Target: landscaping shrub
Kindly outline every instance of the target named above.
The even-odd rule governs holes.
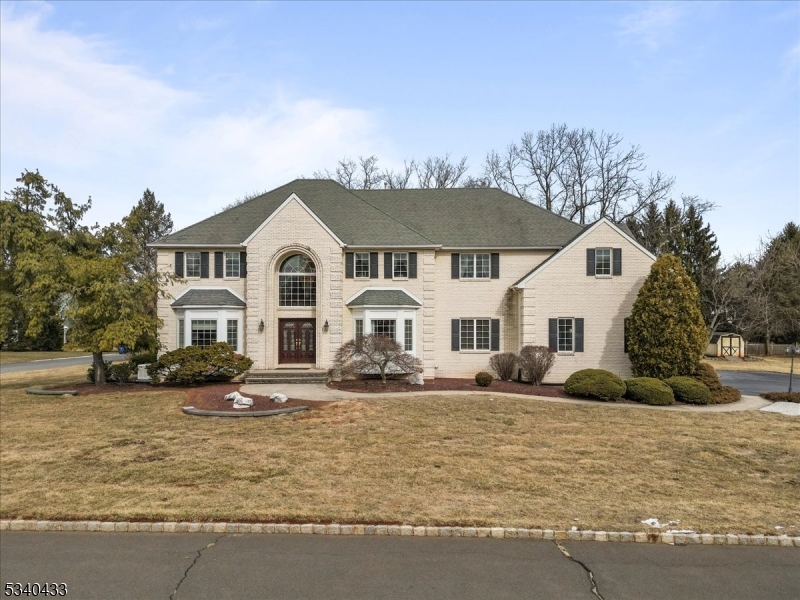
[[[517,363],[517,356],[513,353],[509,352],[505,352],[494,355],[489,359],[490,366],[496,374],[498,379],[507,381],[513,379],[514,374]]]
[[[93,365],[88,368],[87,373],[87,380],[91,383],[95,383],[95,373]],[[105,369],[107,375],[112,364],[112,361],[104,361]]]
[[[780,401],[787,402],[800,403],[800,392],[770,392],[761,394],[761,397],[773,401]]]
[[[710,364],[700,362],[692,377],[707,387],[712,393],[717,390],[719,390],[722,386],[719,376],[712,366]]]
[[[675,376],[664,381],[672,390],[676,399],[687,403],[704,405],[709,403],[711,394],[710,389],[693,377],[679,376]]]
[[[147,371],[155,384],[162,381],[193,385],[214,381],[227,381],[244,372],[252,366],[252,359],[235,353],[229,344],[222,342],[218,342],[206,347],[191,346],[166,353],[155,362],[148,366]]]
[[[106,368],[106,382],[127,383],[134,369],[127,361],[122,363],[115,363]]]
[[[679,259],[671,254],[665,254],[660,256],[652,266],[649,274],[639,292],[628,321],[628,353],[635,375],[664,379],[678,375],[690,375],[696,370],[707,344],[707,330],[701,310],[697,287],[684,269]]]
[[[626,386],[622,379],[611,372],[599,369],[585,369],[573,373],[564,384],[564,389],[569,395],[595,398],[607,401],[615,401],[621,398],[626,390]]]
[[[555,360],[555,353],[546,346],[534,346],[530,345],[522,348],[518,360],[519,365],[526,377],[532,385],[536,386],[540,385],[552,367]]]
[[[156,350],[151,352],[142,352],[132,355],[128,362],[134,370],[141,364],[148,364],[152,363],[157,362],[158,359]]]
[[[646,377],[638,377],[625,380],[626,389],[625,396],[626,398],[649,405],[672,405],[675,401],[672,388],[663,381],[654,378]]]
[[[482,387],[489,387],[493,380],[493,376],[490,373],[486,372],[478,372],[475,377],[476,384]]]
[[[388,376],[404,375],[423,372],[422,363],[420,359],[404,351],[403,347],[396,341],[389,337],[377,334],[367,334],[358,339],[352,339],[340,346],[336,353],[332,367],[340,372],[342,378],[350,378],[363,377],[380,374],[382,380],[385,384]]]
[[[727,404],[736,402],[741,399],[741,392],[737,389],[731,386],[722,386],[717,390],[712,390],[709,402],[709,404]]]

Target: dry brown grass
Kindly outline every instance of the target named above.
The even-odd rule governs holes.
[[[89,353],[82,351],[34,351],[26,352],[0,351],[0,364],[6,364],[28,362],[38,360],[63,358],[83,356],[88,356]]]
[[[776,356],[769,356],[767,357],[758,357],[764,360],[744,360],[740,359],[726,360],[702,360],[713,366],[716,371],[744,371],[761,372],[790,373],[790,357]],[[800,372],[800,359],[795,356],[795,373]]]
[[[682,527],[711,532],[775,533],[774,525],[800,529],[800,422],[788,416],[755,412],[711,414],[668,412],[576,405],[494,396],[424,396],[339,402],[314,412],[265,419],[209,419],[182,415],[183,391],[106,394],[71,398],[25,396],[20,375],[0,393],[0,512],[3,518],[203,520],[460,524],[642,531],[644,518],[680,519]]]

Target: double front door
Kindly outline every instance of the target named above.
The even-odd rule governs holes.
[[[315,319],[279,319],[280,348],[279,353],[279,363],[315,363]]]

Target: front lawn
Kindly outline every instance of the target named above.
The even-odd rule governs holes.
[[[0,514],[3,518],[147,520],[203,520],[447,524],[642,531],[641,519],[680,520],[680,527],[705,532],[796,533],[800,527],[800,421],[783,415],[753,412],[701,413],[646,411],[619,407],[576,405],[521,398],[503,398],[489,390],[482,396],[409,396],[336,402],[311,412],[271,418],[217,419],[185,416],[181,411],[187,392],[177,390],[112,393],[64,398],[25,395],[23,388],[42,378],[42,372],[4,375],[0,404]],[[52,370],[48,384],[62,386],[82,380],[86,368]]]
[[[703,362],[707,362],[717,371],[744,371],[761,372],[790,373],[791,361],[791,357],[787,356],[766,356],[764,357],[757,357],[753,360],[745,360],[737,358],[733,358],[729,360],[717,359],[713,360],[703,359]],[[795,373],[800,372],[800,360],[796,356],[795,361]]]

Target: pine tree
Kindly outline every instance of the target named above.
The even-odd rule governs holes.
[[[628,343],[629,355],[635,375],[664,379],[678,375],[689,375],[695,372],[707,342],[707,331],[700,308],[697,288],[682,266],[678,258],[666,253],[655,262],[635,301],[629,323],[629,334]]]

